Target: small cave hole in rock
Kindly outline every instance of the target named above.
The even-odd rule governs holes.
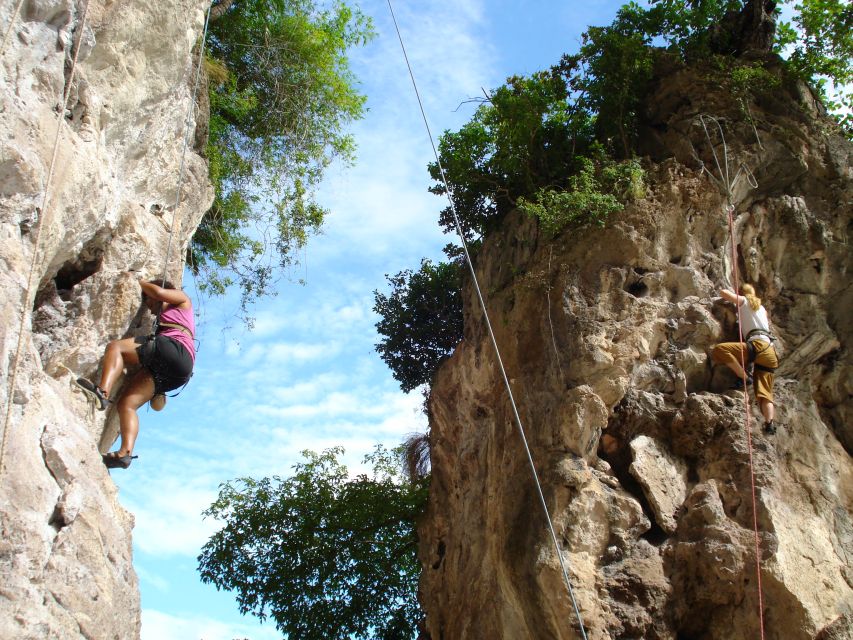
[[[634,282],[626,287],[626,291],[633,296],[637,298],[645,297],[648,293],[648,288],[643,282],[638,280]]]
[[[646,511],[644,506],[644,510],[649,518],[651,525],[650,529],[640,536],[655,547],[659,547],[670,537],[657,523],[654,517],[654,513],[650,509]]]
[[[676,265],[680,265],[682,261],[682,256],[678,255],[680,256],[675,256],[671,258],[670,259],[670,263]]]
[[[103,260],[103,250],[97,250],[83,253],[75,260],[71,260],[65,263],[59,270],[57,274],[54,278],[54,281],[59,297],[65,301],[70,301],[71,290],[78,284],[98,272],[101,268]]]

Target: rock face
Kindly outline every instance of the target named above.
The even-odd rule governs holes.
[[[174,231],[168,276],[180,282],[185,244],[212,200],[205,160],[189,145],[179,207],[175,210],[178,176],[194,80],[193,50],[203,26],[205,2],[176,0],[154,3],[93,0],[84,15],[85,3],[72,0],[36,0],[24,3],[2,56],[0,84],[0,313],[0,406],[5,420],[0,495],[0,637],[10,639],[139,638],[140,604],[131,551],[132,516],[118,504],[116,489],[99,457],[118,434],[115,415],[96,412],[71,385],[72,375],[95,375],[106,341],[146,331],[148,320],[140,311],[139,287],[127,269],[151,278],[163,276],[170,233]],[[19,367],[12,391],[11,370],[20,343]],[[2,19],[4,33],[13,18],[9,2]],[[53,164],[54,141],[61,120],[61,134]],[[69,96],[67,112],[62,106],[64,92]],[[195,114],[188,124],[195,131]]]
[[[806,89],[785,84],[750,104],[756,130],[719,86],[689,69],[669,69],[649,100],[644,139],[648,185],[646,194],[600,228],[569,231],[545,238],[534,221],[515,213],[484,244],[476,260],[479,279],[587,633],[589,639],[735,640],[760,637],[759,586],[765,638],[779,640],[852,637],[853,567],[853,354],[853,292],[849,272],[853,149],[816,111]],[[429,404],[432,482],[428,508],[421,524],[422,599],[432,640],[475,638],[575,639],[581,636],[474,291],[465,288],[465,338],[436,376]],[[713,343],[736,338],[734,309],[715,296],[733,275],[725,197],[699,166],[693,152],[711,165],[710,146],[696,120],[698,113],[710,113],[722,120],[733,168],[744,162],[759,186],[740,179],[733,190],[734,230],[741,282],[753,281],[770,314],[782,359],[775,385],[778,433],[765,436],[757,406],[745,409],[743,392],[729,390],[735,378],[724,368],[712,367],[708,354]]]

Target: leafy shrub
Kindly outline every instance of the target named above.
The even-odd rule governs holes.
[[[374,290],[375,302],[374,311],[382,317],[375,327],[383,338],[375,348],[404,391],[408,392],[423,384],[430,384],[439,365],[452,351],[461,340],[463,331],[461,285],[463,263],[459,260],[435,264],[424,258],[418,271],[406,270],[392,276],[386,276],[391,286],[391,292],[387,295]]]
[[[349,48],[365,44],[374,34],[370,20],[341,2],[329,3],[319,0],[236,0],[217,21],[211,23],[208,39],[208,69],[210,104],[209,139],[206,150],[216,197],[194,237],[187,256],[189,267],[202,275],[201,288],[220,295],[233,283],[240,287],[243,309],[256,298],[270,293],[278,272],[293,263],[310,236],[320,230],[327,212],[314,201],[313,192],[331,161],[352,162],[355,143],[344,129],[363,114],[365,98],[355,90],[356,83],[346,55]]]
[[[537,192],[531,202],[524,198],[519,198],[519,208],[528,214],[537,217],[546,233],[554,235],[570,225],[603,225],[608,215],[622,209],[624,200],[643,198],[645,191],[643,169],[636,160],[614,162],[600,156],[596,162],[588,158],[580,158],[581,170],[571,177],[567,190],[542,189]]]

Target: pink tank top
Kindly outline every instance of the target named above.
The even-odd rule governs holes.
[[[157,334],[171,338],[183,345],[189,352],[194,362],[195,356],[194,340],[195,330],[193,310],[191,306],[187,309],[182,309],[170,306],[160,314],[160,323],[165,323],[178,324],[189,329],[193,337],[192,338],[179,329],[171,327],[161,327]]]

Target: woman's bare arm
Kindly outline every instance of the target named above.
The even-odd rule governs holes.
[[[723,288],[720,292],[721,297],[726,300],[735,304],[740,305],[746,299],[741,296],[739,296],[735,293],[727,289]]]
[[[183,291],[175,289],[166,289],[154,284],[140,279],[139,283],[142,290],[145,295],[153,299],[161,301],[173,306],[184,309],[189,308],[190,304],[190,299]]]

